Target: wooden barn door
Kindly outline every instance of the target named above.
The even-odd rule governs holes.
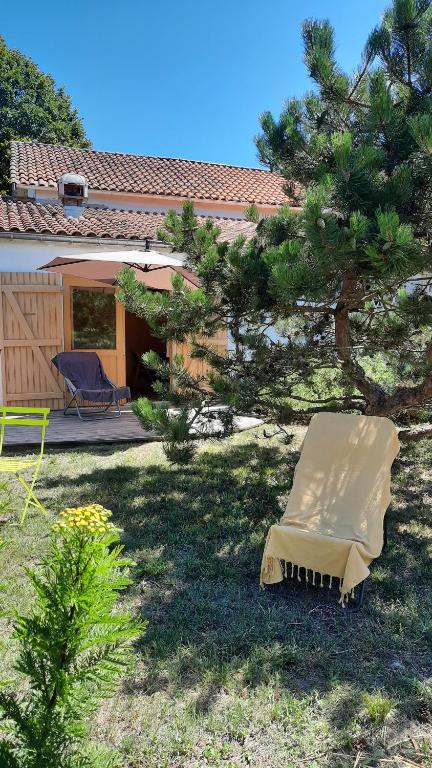
[[[103,282],[64,274],[64,351],[92,351],[98,354],[108,378],[114,383],[119,386],[126,384],[125,331],[125,311],[123,306],[115,300],[115,289]],[[83,338],[83,334],[77,333],[76,322],[79,318],[74,311],[76,304],[74,300],[75,290],[82,295],[88,294],[86,302],[91,307],[92,293],[113,298],[112,317],[112,337],[105,337],[105,343],[99,343],[93,347],[91,342],[90,325],[94,326],[93,332],[98,338],[98,342],[104,337],[103,328],[98,325],[97,308],[98,304],[94,304],[95,310],[94,322],[89,324],[87,338]]]
[[[168,355],[171,361],[178,354],[182,356],[184,361],[185,366],[192,376],[206,376],[209,371],[209,365],[204,361],[200,359],[195,359],[190,356],[191,347],[188,342],[179,343],[177,342],[170,342],[168,346]],[[227,348],[227,331],[221,328],[214,337],[208,338],[202,338],[203,345],[210,347],[217,353],[221,355],[226,354]],[[174,380],[171,386],[175,386]]]
[[[53,366],[50,362],[53,356],[63,349],[62,276],[54,273],[34,272],[23,273],[11,272],[0,272],[0,345],[2,397],[2,403],[6,405],[27,406],[45,406],[55,409],[63,408],[63,393]]]

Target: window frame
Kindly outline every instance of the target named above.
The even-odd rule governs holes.
[[[87,351],[91,350],[112,352],[117,349],[118,338],[117,317],[115,293],[115,288],[109,286],[105,287],[99,286],[70,285],[70,307],[71,329],[70,347],[73,352],[78,350]],[[75,298],[76,292],[90,294],[103,294],[108,296],[112,296],[113,300],[112,305],[112,328],[110,332],[113,334],[112,345],[108,346],[103,346],[96,344],[85,346],[78,346],[76,342],[75,311]]]

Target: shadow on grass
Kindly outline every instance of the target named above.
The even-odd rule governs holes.
[[[278,497],[289,489],[292,481],[292,473],[298,454],[281,455],[277,448],[253,444],[248,444],[218,452],[205,452],[191,465],[185,468],[154,464],[143,467],[128,464],[82,472],[76,477],[62,479],[61,500],[70,505],[71,495],[77,505],[95,499],[113,509],[116,521],[125,529],[123,539],[127,549],[134,553],[139,562],[137,573],[141,578],[168,575],[172,581],[196,580],[203,583],[227,581],[256,583],[263,541],[269,525],[280,517]],[[58,489],[58,479],[49,477],[44,479],[45,490]]]
[[[164,690],[176,692],[201,686],[197,707],[201,712],[210,709],[217,690],[275,684],[299,694],[314,690],[331,691],[335,679],[365,690],[380,688],[405,700],[408,709],[421,683],[431,674],[430,653],[432,622],[430,539],[430,513],[426,500],[428,484],[414,458],[409,456],[395,476],[396,505],[391,513],[389,548],[374,566],[364,611],[347,617],[333,612],[325,591],[307,590],[292,583],[262,591],[258,584],[260,560],[268,527],[280,517],[279,498],[288,492],[298,454],[275,445],[265,445],[252,441],[242,445],[223,444],[221,449],[201,453],[193,465],[183,468],[153,463],[142,467],[128,463],[92,470],[61,482],[65,503],[95,500],[113,509],[115,520],[124,530],[124,546],[137,562],[132,598],[149,622],[149,629],[139,647],[143,673],[127,685],[148,693]],[[350,718],[360,699],[355,691],[349,695],[352,706],[343,701],[338,702],[328,720],[341,723]],[[427,718],[432,712],[432,703],[422,694]],[[48,491],[54,481],[44,481]]]

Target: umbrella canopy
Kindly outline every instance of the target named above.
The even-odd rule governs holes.
[[[193,288],[199,284],[196,276],[183,268],[183,259],[170,255],[161,254],[153,250],[124,250],[119,251],[105,251],[66,255],[58,257],[39,267],[38,269],[52,271],[67,275],[114,284],[118,273],[126,266],[132,267],[136,277],[140,282],[144,282],[148,287],[157,290],[172,290],[171,278],[173,271],[179,271]]]
[[[61,264],[88,261],[92,262],[96,261],[101,262],[113,262],[125,264],[148,270],[152,267],[158,268],[165,267],[183,267],[183,259],[176,258],[171,255],[165,255],[153,250],[121,250],[119,251],[101,251],[76,254],[68,254],[58,258],[39,268],[45,269],[51,266],[57,266]]]

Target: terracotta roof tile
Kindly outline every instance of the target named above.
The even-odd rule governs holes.
[[[59,204],[41,204],[30,201],[24,201],[3,197],[0,201],[0,232],[13,232],[90,237],[138,240],[156,237],[157,230],[162,226],[165,216],[160,213],[117,210],[113,209],[85,207],[79,219],[65,217],[63,206]],[[253,223],[239,219],[213,218],[214,222],[221,228],[220,240],[231,242],[241,234],[251,238],[256,227]],[[203,222],[205,217],[198,217]]]
[[[247,204],[278,205],[291,202],[284,191],[284,178],[279,174],[265,170],[172,158],[141,156],[81,149],[33,142],[23,142],[13,141],[11,156],[11,179],[13,183],[25,186],[29,185],[56,188],[59,177],[66,172],[80,173],[85,176],[91,189],[118,192],[168,196],[204,200],[214,200]]]

